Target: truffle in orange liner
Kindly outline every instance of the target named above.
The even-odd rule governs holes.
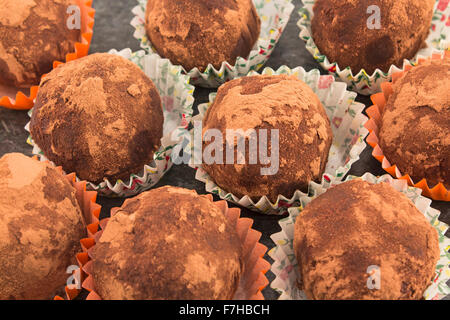
[[[392,82],[383,84],[381,93],[376,94],[371,97],[374,104],[367,111],[370,119],[366,124],[366,128],[371,132],[366,141],[374,148],[372,155],[381,163],[383,168],[396,178],[407,180],[409,184],[422,189],[425,195],[435,200],[450,201],[450,195],[448,191],[450,184],[450,142],[448,133],[450,128],[450,97],[449,93],[450,81],[450,54],[448,50],[443,54],[437,54],[428,60],[421,60],[418,66],[409,68],[404,72],[394,73]]]
[[[0,160],[0,228],[0,300],[9,299],[17,300],[21,299],[38,300],[51,298],[66,284],[70,274],[70,266],[75,264],[74,254],[80,249],[79,240],[86,235],[85,225],[97,220],[100,212],[100,206],[95,203],[97,192],[87,192],[85,188],[86,182],[75,182],[75,174],[64,176],[61,169],[17,153],[5,154]]]
[[[112,218],[100,222],[101,231],[97,231],[98,223],[88,226],[90,237],[81,241],[84,252],[77,255],[81,268],[87,275],[81,286],[91,292],[86,299],[153,300],[195,300],[264,299],[261,290],[269,283],[264,275],[270,267],[269,263],[262,258],[268,248],[259,243],[261,234],[251,228],[252,219],[240,218],[240,210],[236,208],[228,208],[226,201],[213,202],[211,195],[199,195],[194,191],[181,188],[167,186],[142,193],[137,197],[126,200],[122,206],[111,211]]]
[[[39,1],[29,0],[24,1],[2,0],[0,4],[2,8],[0,15],[0,106],[13,109],[26,110],[33,106],[41,77],[58,65],[62,61],[71,61],[87,55],[92,37],[95,11],[92,7],[92,0],[43,0]]]

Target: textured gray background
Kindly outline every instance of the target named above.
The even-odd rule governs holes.
[[[96,10],[96,17],[93,41],[90,52],[104,52],[113,48],[117,49],[130,48],[135,51],[140,49],[138,41],[133,38],[133,29],[130,24],[133,15],[130,10],[137,4],[136,0],[94,0],[94,6]],[[283,35],[267,65],[275,69],[282,65],[286,65],[290,67],[302,66],[307,70],[320,67],[306,50],[304,42],[299,39],[299,28],[295,25],[299,17],[297,11],[300,6],[300,1],[294,0],[296,8],[292,14],[288,25]],[[0,108],[0,156],[9,152],[20,152],[31,155],[31,147],[26,144],[27,134],[23,128],[29,119],[25,112],[7,110]],[[200,193],[206,193],[203,184],[195,180],[195,171],[185,165],[173,167],[157,186],[168,185],[178,186],[196,190]],[[254,228],[262,232],[261,242],[270,248],[274,247],[270,235],[280,230],[278,223],[279,217],[258,215],[243,208],[242,212],[244,216],[254,219]],[[368,147],[361,156],[361,160],[352,167],[350,174],[359,176],[367,172],[379,175],[385,174],[380,165],[371,155],[372,148]],[[450,224],[450,205],[440,202],[434,201],[432,206],[442,211],[441,220]],[[123,199],[115,199],[115,200],[100,198],[99,202],[103,205],[102,216],[108,215],[110,207],[122,205]],[[208,101],[208,95],[211,90],[197,88],[195,92],[196,101],[195,106]],[[266,299],[274,299],[279,295],[268,286],[263,292]],[[370,107],[370,100],[365,97],[359,96],[357,100]],[[273,280],[273,275],[268,271],[269,282]],[[266,255],[267,261],[273,261]]]

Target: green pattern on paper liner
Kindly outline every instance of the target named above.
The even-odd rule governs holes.
[[[130,60],[140,67],[148,77],[152,80],[159,92],[163,107],[164,115],[163,136],[160,149],[154,155],[153,162],[144,166],[141,173],[131,174],[128,181],[118,180],[113,184],[106,179],[98,185],[88,182],[87,187],[92,190],[98,191],[100,195],[111,197],[126,197],[135,195],[147,190],[156,184],[172,166],[171,158],[173,149],[183,140],[192,117],[194,99],[193,95],[195,88],[189,84],[189,77],[182,74],[181,67],[172,65],[167,59],[161,59],[157,54],[148,54],[143,50],[132,53],[130,49],[125,49],[119,52],[111,49],[110,53],[119,55]],[[47,160],[41,149],[35,144],[30,134],[27,140],[28,143],[33,146],[33,154],[38,155],[42,161]],[[25,128],[29,132],[29,122]],[[29,111],[30,118],[33,109]]]
[[[276,233],[271,236],[272,241],[275,243],[275,247],[269,251],[269,255],[274,261],[271,268],[271,272],[275,275],[275,279],[271,282],[271,287],[280,294],[279,300],[303,300],[307,299],[305,293],[298,288],[297,284],[301,279],[298,265],[293,248],[294,227],[296,218],[300,214],[304,207],[316,197],[324,192],[333,185],[342,182],[337,182],[330,185],[321,185],[314,183],[310,183],[310,190],[313,190],[313,195],[303,197],[299,199],[300,203],[298,207],[289,209],[289,216],[279,221],[281,228],[281,232]],[[435,270],[435,275],[432,280],[429,287],[425,290],[423,297],[427,300],[440,300],[450,294],[450,289],[447,283],[450,278],[450,239],[445,236],[449,226],[438,220],[440,212],[430,207],[431,200],[421,195],[422,190],[414,187],[408,187],[406,181],[393,179],[390,175],[385,175],[380,177],[376,177],[369,173],[365,173],[361,178],[350,176],[345,180],[360,179],[373,183],[379,183],[383,182],[390,183],[395,189],[404,193],[424,215],[438,233],[440,253],[440,257]]]
[[[301,30],[300,38],[306,42],[306,48],[313,56],[316,61],[326,70],[333,75],[347,84],[349,89],[364,95],[370,95],[381,91],[381,83],[391,81],[393,73],[402,70],[393,65],[387,73],[377,69],[372,75],[368,75],[365,70],[352,70],[348,66],[342,69],[338,66],[336,62],[330,62],[326,56],[321,54],[312,37],[311,22],[314,15],[313,8],[315,0],[303,0],[304,6],[298,11],[300,18],[297,24]],[[441,17],[450,17],[450,7],[445,0],[437,0],[429,36],[426,41],[427,48],[422,49],[417,53],[416,57],[410,60],[405,59],[402,67],[404,71],[405,66],[416,65],[419,58],[425,58],[429,57],[433,54],[447,48],[448,44],[446,42],[450,36],[450,21]]]
[[[205,87],[216,88],[227,81],[245,75],[249,72],[258,70],[267,62],[283,32],[288,22],[294,7],[291,0],[252,0],[261,19],[261,31],[260,36],[254,48],[250,53],[248,58],[238,57],[235,64],[232,66],[227,62],[223,62],[219,70],[215,69],[213,65],[209,65],[203,73],[196,68],[188,71],[183,69],[184,73],[188,74],[191,79],[191,83]],[[139,40],[142,48],[151,53],[157,53],[146,35],[145,24],[145,15],[147,0],[137,0],[138,4],[132,11],[135,16],[130,24],[135,28],[134,37]]]
[[[266,68],[262,71],[262,75],[278,75],[282,74],[295,76],[306,83],[317,95],[324,106],[330,121],[333,133],[333,143],[331,147],[324,175],[321,181],[328,183],[334,180],[342,180],[353,164],[359,160],[359,156],[366,147],[365,141],[368,131],[364,126],[368,118],[362,114],[365,105],[355,102],[356,93],[347,91],[345,83],[335,81],[334,77],[330,75],[320,75],[320,71],[316,69],[306,72],[301,66],[291,70],[288,66],[282,66],[276,71],[270,68]],[[266,214],[282,214],[290,207],[299,205],[299,199],[305,194],[297,190],[290,199],[281,194],[275,203],[271,203],[267,197],[263,197],[256,203],[247,196],[240,198],[220,188],[201,167],[190,164],[197,169],[196,179],[205,183],[206,191],[217,195],[223,199],[240,205],[254,211]],[[216,93],[210,93],[209,102],[198,105],[199,115],[193,117],[192,121],[201,121],[209,107],[216,97]],[[187,148],[194,152],[194,146],[190,144]],[[258,75],[258,72],[250,72],[248,76]]]

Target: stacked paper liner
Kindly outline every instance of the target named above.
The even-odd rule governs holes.
[[[304,207],[316,197],[325,192],[332,186],[328,185],[312,183],[310,196],[305,196],[301,198],[301,207],[289,209],[289,216],[279,221],[282,231],[272,235],[271,238],[276,245],[273,249],[269,251],[269,255],[274,261],[271,268],[271,272],[276,276],[271,285],[272,288],[282,295],[278,299],[285,300],[306,300],[306,294],[297,287],[301,280],[298,263],[293,249],[294,227],[296,219]],[[397,180],[388,175],[380,177],[376,177],[369,173],[365,173],[361,178],[350,176],[345,180],[360,179],[373,183],[379,183],[384,182],[388,183],[397,190],[405,194],[425,216],[432,226],[437,230],[438,234],[440,253],[440,258],[436,266],[434,278],[424,293],[424,298],[428,300],[437,300],[442,299],[450,293],[450,289],[446,282],[450,279],[450,255],[448,251],[450,248],[450,239],[444,235],[449,227],[438,219],[441,212],[430,207],[431,200],[421,196],[421,190],[417,188],[409,187],[404,180]]]
[[[77,3],[81,11],[81,41],[75,43],[75,51],[66,55],[66,62],[78,59],[87,55],[88,53],[93,34],[94,21],[95,11],[92,7],[92,0],[77,0]],[[34,104],[34,99],[36,98],[38,90],[38,86],[32,86],[30,90],[29,96],[18,89],[14,88],[9,88],[7,95],[3,96],[0,95],[0,107],[2,106],[10,109],[23,110],[28,110],[32,108]],[[56,61],[53,64],[53,68],[57,67],[62,62]],[[15,95],[15,99],[11,98]],[[0,87],[0,94],[2,93]]]
[[[446,20],[441,18],[450,16],[450,6],[439,5],[440,0],[436,0],[436,5],[429,34],[426,40],[427,47],[420,50],[413,59],[409,60],[405,59],[401,70],[395,65],[391,66],[387,73],[380,70],[376,69],[372,75],[367,74],[365,70],[352,70],[347,66],[339,66],[337,62],[331,61],[323,54],[321,54],[312,37],[311,22],[314,16],[313,9],[316,0],[302,0],[304,6],[299,11],[300,19],[297,24],[301,30],[300,37],[306,44],[306,49],[312,54],[314,58],[323,68],[348,85],[349,90],[355,91],[364,95],[369,95],[380,92],[382,83],[387,82],[392,80],[392,74],[405,69],[416,64],[418,60],[429,57],[434,53],[443,49],[445,45],[445,41],[450,35],[450,29],[446,24]]]
[[[277,71],[267,68],[263,70],[262,75],[276,75],[285,74],[295,76],[309,85],[317,95],[324,106],[330,121],[333,133],[333,143],[331,147],[328,160],[322,181],[329,182],[336,179],[341,180],[349,171],[353,163],[359,160],[360,155],[366,146],[364,139],[369,132],[364,126],[368,118],[362,114],[365,105],[355,102],[356,93],[347,91],[345,83],[335,82],[333,77],[329,75],[321,76],[319,70],[315,69],[307,72],[301,67],[291,69],[283,65]],[[248,195],[240,198],[220,188],[202,168],[191,163],[192,167],[197,168],[196,179],[205,183],[206,191],[216,194],[221,198],[257,212],[268,214],[282,214],[288,207],[299,205],[299,199],[306,194],[297,190],[291,198],[279,194],[277,201],[273,203],[265,196],[255,203]],[[215,93],[209,96],[210,103],[198,105],[199,115],[193,117],[193,121],[201,121],[209,107],[215,99]],[[193,150],[193,146],[189,145],[187,150]],[[248,76],[258,75],[255,71]]]
[[[193,93],[195,88],[189,84],[189,77],[181,74],[181,68],[177,66],[173,66],[167,59],[161,59],[157,54],[146,54],[143,50],[133,53],[129,49],[125,49],[119,52],[111,49],[110,53],[116,54],[130,60],[139,66],[144,72],[153,82],[157,88],[161,98],[164,114],[163,136],[160,149],[154,155],[154,161],[144,166],[143,171],[139,173],[131,174],[128,181],[116,180],[118,181],[110,181],[106,179],[98,185],[88,181],[88,188],[96,191],[105,196],[114,197],[125,197],[135,195],[150,188],[156,184],[172,166],[171,156],[174,148],[182,141],[193,113],[193,106],[194,100]],[[27,142],[33,146],[33,154],[39,155],[42,160],[47,160],[41,149],[34,143],[31,135]],[[25,128],[29,132],[29,122]],[[32,110],[29,111],[31,116]]]
[[[183,71],[191,78],[191,82],[195,85],[212,88],[216,88],[227,81],[244,75],[253,70],[258,70],[267,62],[283,32],[288,22],[294,7],[291,0],[252,0],[261,19],[261,32],[257,42],[247,58],[238,57],[234,65],[224,61],[218,71],[211,63],[204,72],[200,72],[198,68]],[[135,28],[134,37],[139,40],[142,48],[152,53],[156,52],[149,40],[146,34],[145,25],[145,13],[147,4],[147,0],[137,0],[138,4],[132,11],[135,16],[130,24]]]
[[[96,203],[97,196],[97,192],[93,191],[86,191],[86,181],[76,181],[76,177],[74,173],[66,175],[67,180],[69,181],[76,190],[76,198],[84,217],[84,220],[88,226],[98,222],[101,210],[101,206]],[[66,295],[71,296],[78,294],[79,290],[69,290],[66,285],[65,289]],[[63,175],[63,171],[61,167],[57,167],[57,168]]]
[[[267,286],[268,282],[265,273],[270,269],[270,265],[263,257],[268,248],[258,242],[262,234],[251,228],[253,220],[240,217],[240,209],[236,208],[229,208],[226,201],[213,202],[228,218],[230,223],[235,225],[243,250],[244,271],[238,288],[234,298],[236,300],[265,300],[261,292]],[[109,219],[104,219],[99,222],[98,216],[93,218],[94,222],[87,227],[88,231],[88,237],[80,241],[83,251],[76,256],[81,272],[80,277],[83,288],[90,292],[86,299],[88,300],[101,300],[101,297],[96,293],[94,280],[91,274],[92,268],[91,252],[96,243],[100,238],[104,229],[107,225]],[[66,287],[66,291],[67,299],[73,299],[79,294],[80,289]],[[111,209],[111,216],[114,216],[118,208]],[[205,195],[209,200],[213,201],[212,195]],[[64,299],[61,297],[54,298],[58,300]]]
[[[383,111],[386,104],[393,91],[393,84],[399,79],[408,71],[414,67],[411,66],[407,66],[404,71],[397,72],[392,75],[393,81],[381,84],[382,92],[371,96],[371,99],[374,105],[367,109],[366,113],[368,114],[370,119],[365,126],[369,131],[370,133],[366,140],[369,145],[373,147],[372,155],[382,164],[382,168],[396,178],[406,180],[409,185],[422,189],[424,195],[433,199],[433,200],[450,201],[450,194],[442,182],[434,186],[429,186],[426,179],[423,179],[416,183],[411,178],[408,174],[403,175],[395,164],[391,164],[384,154],[378,143],[379,143],[378,135]],[[430,59],[443,59],[444,56],[450,57],[450,51],[446,51],[442,54],[434,54]],[[419,59],[418,64],[422,63],[428,59]]]

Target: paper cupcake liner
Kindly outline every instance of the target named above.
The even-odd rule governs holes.
[[[66,62],[71,61],[86,56],[88,53],[93,34],[95,11],[92,7],[93,0],[77,0],[77,3],[81,11],[81,41],[75,43],[75,52],[69,53],[66,56]],[[32,86],[29,90],[29,92],[23,92],[28,90],[13,88],[5,88],[0,85],[0,107],[5,107],[9,109],[22,110],[28,110],[32,108],[34,104],[34,100],[37,96],[38,86]],[[62,62],[57,61],[53,61],[53,69]]]
[[[77,181],[74,173],[71,174],[67,175],[67,178],[76,189],[76,197],[84,216],[86,224],[91,224],[98,221],[100,214],[101,210],[101,206],[96,203],[97,192],[93,191],[86,191],[86,181]],[[65,290],[67,295],[72,294],[70,295],[78,294],[81,290],[73,289],[69,289],[66,285]],[[64,171],[59,167],[62,173]]]
[[[244,272],[233,300],[265,300],[261,291],[269,284],[265,274],[270,268],[270,263],[263,258],[268,248],[259,242],[262,233],[252,229],[253,220],[248,218],[240,218],[240,209],[236,208],[228,208],[227,201],[221,201],[213,202],[213,195],[204,195],[211,201],[228,217],[229,221],[235,225],[243,250]],[[92,266],[91,251],[100,237],[107,224],[109,219],[108,218],[93,223],[87,227],[89,237],[80,241],[83,252],[76,255],[82,275],[82,287],[90,292],[86,300],[101,300],[102,298],[95,291],[95,285],[94,280],[91,274]],[[77,292],[66,289],[67,294],[66,298],[70,300],[76,297]],[[119,208],[113,208],[111,212],[112,217]],[[57,300],[62,300],[62,297],[56,297]]]
[[[364,95],[369,95],[380,92],[382,83],[392,80],[392,73],[404,70],[409,66],[415,65],[419,59],[429,57],[434,53],[443,49],[444,42],[450,35],[450,23],[444,18],[450,16],[450,6],[448,6],[448,1],[436,0],[436,4],[429,35],[426,40],[427,47],[419,50],[413,59],[404,59],[402,69],[392,64],[387,73],[377,68],[372,75],[367,74],[365,70],[353,70],[349,67],[342,68],[335,62],[330,62],[326,56],[321,54],[312,37],[311,22],[314,15],[313,11],[313,7],[316,0],[302,0],[304,6],[299,11],[300,19],[297,24],[301,30],[300,37],[306,44],[306,48],[320,65],[331,74],[340,79],[348,85],[349,90],[355,91]]]
[[[211,63],[203,73],[197,68],[187,71],[183,70],[191,79],[191,83],[204,87],[211,88],[216,88],[227,81],[246,74],[253,70],[258,70],[267,62],[283,32],[288,22],[294,7],[291,0],[253,0],[257,12],[261,19],[261,32],[257,42],[247,58],[238,57],[234,65],[224,61],[218,71]],[[156,53],[146,34],[145,25],[145,13],[147,4],[147,0],[137,0],[138,4],[132,11],[135,16],[130,24],[135,28],[134,37],[140,41],[141,47],[151,53]]]
[[[316,69],[306,72],[301,66],[293,69],[283,66],[276,71],[270,68],[264,68],[262,75],[279,75],[283,74],[292,75],[305,82],[317,95],[324,106],[333,131],[333,143],[330,150],[328,161],[321,181],[328,182],[335,180],[342,180],[355,162],[359,160],[360,155],[366,146],[364,139],[369,132],[364,126],[368,119],[363,113],[365,105],[355,102],[356,93],[347,91],[344,83],[336,82],[331,75],[320,75],[320,71]],[[290,199],[282,195],[278,196],[276,203],[272,203],[265,195],[255,203],[248,195],[240,198],[220,188],[202,168],[191,163],[190,165],[197,169],[196,179],[205,183],[206,191],[217,195],[221,198],[252,210],[266,214],[283,214],[289,207],[298,205],[301,197],[306,195],[298,189]],[[202,121],[207,109],[214,101],[216,94],[212,93],[209,98],[210,102],[198,106],[199,115],[193,117],[193,121]],[[259,75],[255,72],[251,72],[248,76]],[[193,145],[187,146],[193,151]],[[191,137],[189,141],[194,141]]]
[[[295,222],[297,217],[306,205],[319,195],[327,191],[330,185],[320,185],[312,182],[310,186],[312,192],[309,197],[305,196],[301,198],[301,205],[297,208],[290,208],[288,217],[279,221],[281,228],[281,232],[275,233],[271,237],[276,246],[267,253],[274,261],[271,267],[271,272],[275,275],[275,279],[271,282],[271,287],[280,294],[279,300],[305,300],[306,296],[304,292],[299,289],[297,285],[301,278],[298,264],[293,247],[294,229]],[[429,286],[425,291],[423,297],[428,300],[439,300],[450,294],[450,287],[446,284],[450,277],[450,239],[444,236],[449,226],[438,220],[440,213],[439,211],[430,207],[431,200],[422,196],[420,189],[408,186],[404,180],[397,180],[388,175],[377,177],[369,173],[365,173],[361,178],[350,176],[345,180],[360,179],[373,183],[379,183],[384,182],[388,183],[397,190],[405,194],[425,216],[438,233],[440,253],[440,258],[436,266],[435,275]],[[335,182],[338,184],[342,182]]]
[[[189,77],[181,74],[181,67],[172,65],[167,59],[161,59],[157,54],[147,54],[142,50],[132,53],[130,49],[125,49],[119,52],[111,49],[110,53],[119,55],[133,62],[141,68],[144,72],[154,83],[161,97],[164,114],[163,136],[159,150],[155,152],[153,163],[146,164],[140,173],[131,174],[128,181],[118,180],[112,182],[105,178],[99,185],[88,181],[88,189],[98,191],[102,196],[113,197],[126,197],[138,194],[154,186],[172,166],[172,161],[171,159],[172,151],[182,140],[193,113],[193,106],[194,100],[193,93],[195,88],[189,84]],[[41,149],[35,144],[30,134],[27,141],[33,148],[33,154],[39,155],[42,160],[47,160]],[[30,123],[29,122],[25,128],[28,132]],[[32,110],[29,113],[31,117]]]
[[[393,92],[392,84],[396,82],[400,78],[408,71],[414,67],[411,66],[407,66],[404,71],[393,73],[393,82],[387,82],[382,84],[382,92],[371,96],[371,100],[375,104],[366,110],[367,115],[368,113],[370,120],[365,124],[370,133],[366,140],[367,142],[373,149],[372,155],[381,163],[383,169],[397,179],[402,179],[407,181],[409,185],[422,189],[424,195],[433,199],[433,200],[450,201],[450,193],[446,188],[442,182],[433,187],[429,186],[427,180],[423,179],[416,183],[412,179],[408,174],[403,175],[395,164],[391,164],[384,154],[379,144],[379,140],[378,135],[383,111],[388,99]],[[444,56],[450,57],[450,51],[446,51],[442,54],[435,54],[429,59],[443,59]],[[427,60],[425,58],[418,61],[419,64]]]

